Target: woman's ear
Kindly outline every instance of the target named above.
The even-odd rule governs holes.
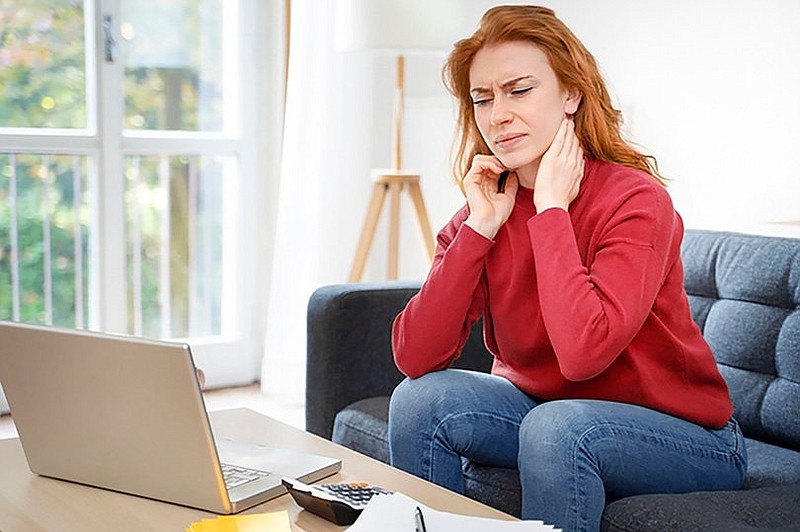
[[[564,109],[566,114],[572,115],[576,112],[581,101],[582,97],[581,93],[576,90],[572,90],[567,93],[567,97],[564,104]]]

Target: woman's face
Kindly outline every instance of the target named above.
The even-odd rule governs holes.
[[[564,117],[576,111],[581,98],[562,89],[546,56],[538,46],[524,41],[512,41],[484,47],[475,54],[470,70],[470,88],[476,122],[483,139],[505,167],[516,171],[523,186],[532,187],[542,156],[550,145]]]

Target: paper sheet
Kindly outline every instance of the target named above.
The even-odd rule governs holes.
[[[550,532],[559,530],[540,521],[506,521],[461,515],[438,511],[430,508],[401,493],[395,493],[391,495],[377,495],[372,498],[355,523],[348,528],[348,532],[415,532],[414,510],[418,506],[423,510],[427,532],[443,532],[456,530],[460,532],[512,531],[527,532],[545,531]]]

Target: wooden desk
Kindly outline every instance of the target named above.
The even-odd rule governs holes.
[[[193,522],[215,517],[212,513],[38,476],[30,472],[18,439],[0,440],[0,528],[3,532],[66,531],[183,531]],[[402,472],[370,458],[250,410],[244,408],[212,412],[210,416],[215,434],[219,437],[233,437],[241,440],[287,447],[342,459],[342,471],[322,482],[364,481],[404,493],[435,509],[457,513],[511,520],[513,517]],[[345,530],[302,509],[286,494],[243,513],[256,513],[288,510],[294,531]]]

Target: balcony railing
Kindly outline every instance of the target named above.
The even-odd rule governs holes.
[[[159,338],[216,335],[221,329],[223,180],[227,158],[183,155],[128,155],[124,159],[125,185],[125,226],[117,228],[126,256],[126,272],[115,274],[126,276],[128,333]],[[91,278],[99,274],[90,249],[96,244],[93,210],[97,209],[90,171],[92,161],[89,155],[7,153],[0,156],[0,319],[82,328],[89,327],[90,308],[98,298],[91,287],[100,285]]]
[[[0,203],[0,276],[5,278],[0,284],[0,318],[84,328],[87,320],[86,303],[88,278],[86,268],[88,254],[89,230],[87,217],[86,179],[87,157],[79,155],[23,154],[0,154],[0,196],[6,200]]]

